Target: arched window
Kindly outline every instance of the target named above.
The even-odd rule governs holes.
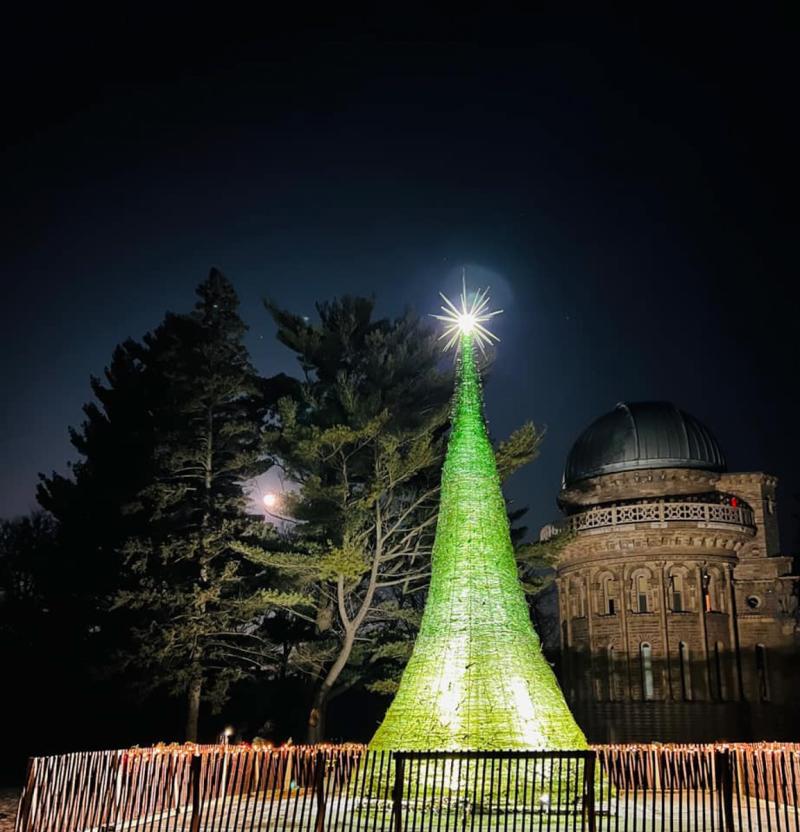
[[[585,595],[584,582],[582,578],[578,577],[571,580],[568,589],[571,608],[571,613],[573,618],[583,618],[586,616],[585,603]]]
[[[571,618],[578,618],[578,608],[577,585],[575,579],[570,579],[567,585],[567,599]]]
[[[726,700],[726,694],[725,677],[723,664],[724,658],[724,647],[721,641],[716,641],[714,649],[714,659],[716,682],[718,698],[721,702]]]
[[[716,611],[721,612],[725,611],[724,581],[722,576],[718,569],[714,568],[706,569],[702,574],[702,581],[704,608],[706,612]]]
[[[686,642],[681,641],[679,644],[679,656],[681,684],[681,691],[683,700],[688,701],[693,699],[692,690],[690,656],[689,648]]]
[[[677,612],[681,612],[685,610],[684,599],[684,580],[683,575],[679,572],[674,572],[670,577],[670,598],[672,611]]]
[[[726,612],[727,607],[726,602],[725,583],[725,573],[718,570],[714,578],[714,608],[721,612]]]
[[[703,608],[705,612],[709,612],[713,611],[713,577],[707,570],[703,570],[701,577],[701,581],[703,600]]]
[[[649,584],[647,576],[641,572],[636,578],[636,584],[635,588],[636,598],[636,611],[640,613],[645,613],[649,611],[648,606],[648,592]]]
[[[644,700],[652,700],[654,695],[654,691],[652,661],[652,652],[651,645],[646,642],[642,642],[640,646],[640,654],[642,678],[642,696]]]
[[[602,579],[602,609],[604,615],[616,615],[616,603],[613,594],[613,576],[607,573]]]
[[[767,658],[767,647],[760,643],[756,645],[756,667],[758,676],[759,690],[759,696],[762,701],[770,701],[770,691],[769,676]]]

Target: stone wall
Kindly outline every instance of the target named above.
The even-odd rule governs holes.
[[[731,719],[739,720],[735,739],[781,738],[784,715],[778,705],[794,702],[800,681],[800,657],[797,634],[797,577],[791,575],[792,558],[778,556],[775,479],[764,474],[721,474],[697,470],[665,469],[622,472],[594,478],[562,491],[558,502],[569,516],[581,515],[577,529],[561,553],[557,576],[564,689],[574,707],[601,719],[614,717],[607,730],[614,732],[630,721],[628,736],[596,736],[597,727],[588,727],[589,738],[598,741],[695,741],[721,739]]]
[[[797,706],[768,706],[757,703],[742,703],[628,702],[606,703],[577,703],[572,707],[577,720],[591,743],[632,742],[672,742],[759,741],[768,740],[797,741],[800,715]]]

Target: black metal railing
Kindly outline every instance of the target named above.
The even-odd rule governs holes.
[[[222,832],[268,830],[279,832],[468,832],[558,832],[562,830],[602,832],[799,832],[800,747],[789,743],[685,746],[631,745],[598,746],[588,751],[426,752],[369,752],[362,745],[266,747],[234,746],[175,746],[73,754],[31,759],[19,809],[16,832],[120,832],[125,829],[152,832]]]
[[[558,829],[595,829],[594,772],[596,757],[594,751],[562,751],[546,752],[509,751],[505,752],[398,752],[394,755],[393,828],[399,832],[434,829],[455,830],[498,828],[505,830]]]

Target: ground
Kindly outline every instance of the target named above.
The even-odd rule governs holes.
[[[0,832],[13,832],[19,794],[19,789],[15,788],[8,788],[0,787]]]

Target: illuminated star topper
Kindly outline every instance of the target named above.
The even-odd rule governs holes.
[[[439,293],[446,305],[441,307],[443,315],[434,314],[433,317],[446,323],[446,329],[438,340],[448,339],[444,349],[449,350],[458,340],[461,334],[472,334],[481,350],[485,354],[485,346],[501,341],[498,337],[483,325],[495,316],[500,314],[503,310],[488,311],[489,297],[489,288],[475,292],[471,300],[468,299],[465,276],[464,274],[462,292],[460,296],[461,305],[460,309],[447,298],[443,293]]]

